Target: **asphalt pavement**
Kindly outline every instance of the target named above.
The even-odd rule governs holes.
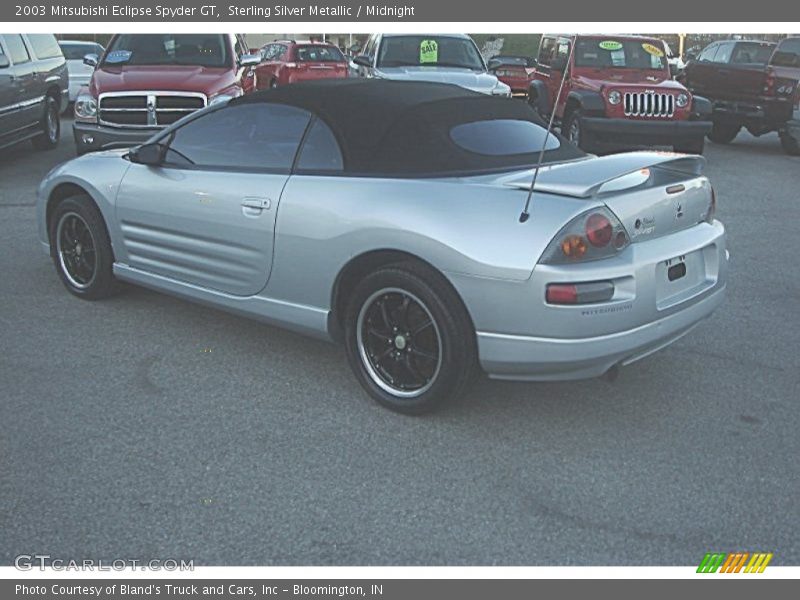
[[[783,155],[775,134],[756,139],[743,132],[730,147],[707,144],[708,174],[718,193],[718,217],[728,226],[731,261],[728,301],[715,315],[672,346],[622,370],[617,381],[595,380],[558,384],[516,384],[479,380],[462,402],[422,419],[401,416],[376,406],[354,381],[341,348],[132,286],[111,301],[88,303],[68,295],[37,242],[34,203],[36,184],[52,166],[75,155],[68,124],[61,146],[53,152],[35,153],[28,143],[0,153],[0,564],[10,564],[18,554],[45,554],[64,559],[193,559],[196,565],[410,565],[698,564],[707,551],[773,551],[773,564],[800,564],[800,351],[800,159]]]

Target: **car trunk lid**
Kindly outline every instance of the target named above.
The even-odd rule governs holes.
[[[701,174],[706,161],[702,157],[669,153],[635,152],[552,165],[543,167],[537,179],[535,191],[602,202],[619,218],[634,243],[662,236],[691,227],[707,218],[712,198],[711,185]],[[530,189],[532,176],[529,171],[524,177],[517,173],[503,184],[526,191]],[[535,194],[531,205],[537,204]]]

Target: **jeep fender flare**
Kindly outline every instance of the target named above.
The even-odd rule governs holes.
[[[542,115],[548,114],[551,110],[551,106],[548,89],[544,82],[540,80],[534,80],[529,84],[528,93],[528,103]]]
[[[584,116],[605,116],[605,112],[606,108],[604,99],[599,92],[584,90],[572,90],[567,97],[567,101],[564,112],[564,119],[574,108],[579,108],[582,112]]]
[[[713,106],[710,100],[701,96],[693,96],[692,103],[691,118],[694,120],[710,120],[713,112]]]

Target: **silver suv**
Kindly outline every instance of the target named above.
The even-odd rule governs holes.
[[[475,43],[467,34],[372,34],[361,52],[352,61],[357,76],[396,80],[423,81],[455,84],[471,90],[489,95],[511,97],[511,90],[509,86],[499,81],[496,76],[488,72],[486,64]]]

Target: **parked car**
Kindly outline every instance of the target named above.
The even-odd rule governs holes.
[[[498,55],[493,57],[487,62],[487,66],[490,73],[494,74],[499,80],[509,86],[514,97],[526,98],[531,81],[535,72],[535,67],[536,61],[529,57],[505,55]]]
[[[255,68],[256,74],[257,89],[271,88],[307,80],[331,78],[343,78],[348,76],[348,61],[339,48],[332,44],[321,42],[281,40],[263,46],[260,51],[260,64]]]
[[[483,94],[511,97],[511,89],[489,71],[474,41],[467,34],[373,34],[368,39],[360,55],[356,56],[353,61],[357,68],[357,76],[362,77],[403,81],[424,81],[454,84]]]
[[[60,140],[60,115],[68,102],[68,78],[66,62],[54,36],[50,34],[0,34],[0,148],[30,139],[37,150],[53,149]]]
[[[68,291],[83,299],[101,299],[113,293],[117,279],[143,285],[325,339],[342,341],[357,380],[377,401],[394,410],[418,413],[462,392],[479,366],[495,378],[550,381],[598,376],[647,355],[682,336],[720,304],[726,289],[725,227],[714,218],[715,198],[700,157],[646,152],[592,158],[545,128],[527,103],[512,102],[445,84],[348,79],[307,82],[256,93],[211,106],[173,125],[137,149],[82,156],[53,169],[39,186],[37,208],[40,240]],[[530,220],[523,218],[536,163],[548,165],[538,172]]]
[[[553,112],[560,123],[562,135],[585,150],[596,152],[601,150],[627,148],[638,146],[668,145],[678,152],[702,154],[705,134],[711,130],[711,104],[705,98],[694,96],[682,85],[671,78],[663,42],[655,38],[636,36],[578,35],[544,35],[541,41],[534,78],[529,89],[529,102],[546,118]],[[558,106],[553,106],[563,80],[564,85]]]
[[[81,91],[75,102],[74,136],[78,153],[140,144],[166,126],[211,103],[236,97],[253,91],[255,74],[253,67],[261,61],[257,55],[250,55],[244,37],[232,34],[118,34],[113,37],[103,57],[87,56],[84,62],[95,68],[88,87]]]
[[[69,76],[69,100],[72,104],[76,99],[81,88],[88,85],[95,67],[84,62],[84,57],[88,55],[101,56],[105,50],[103,46],[95,42],[74,40],[61,40],[58,42],[66,59]]]
[[[800,80],[800,37],[788,37],[777,44],[759,40],[732,40],[713,42],[686,65],[682,80],[688,88],[709,98],[713,106],[713,127],[708,136],[714,142],[724,144],[732,142],[743,126],[756,137],[773,131],[778,131],[784,151],[793,155],[800,155],[800,136],[797,132],[798,126],[797,110],[800,99],[798,84]]]

